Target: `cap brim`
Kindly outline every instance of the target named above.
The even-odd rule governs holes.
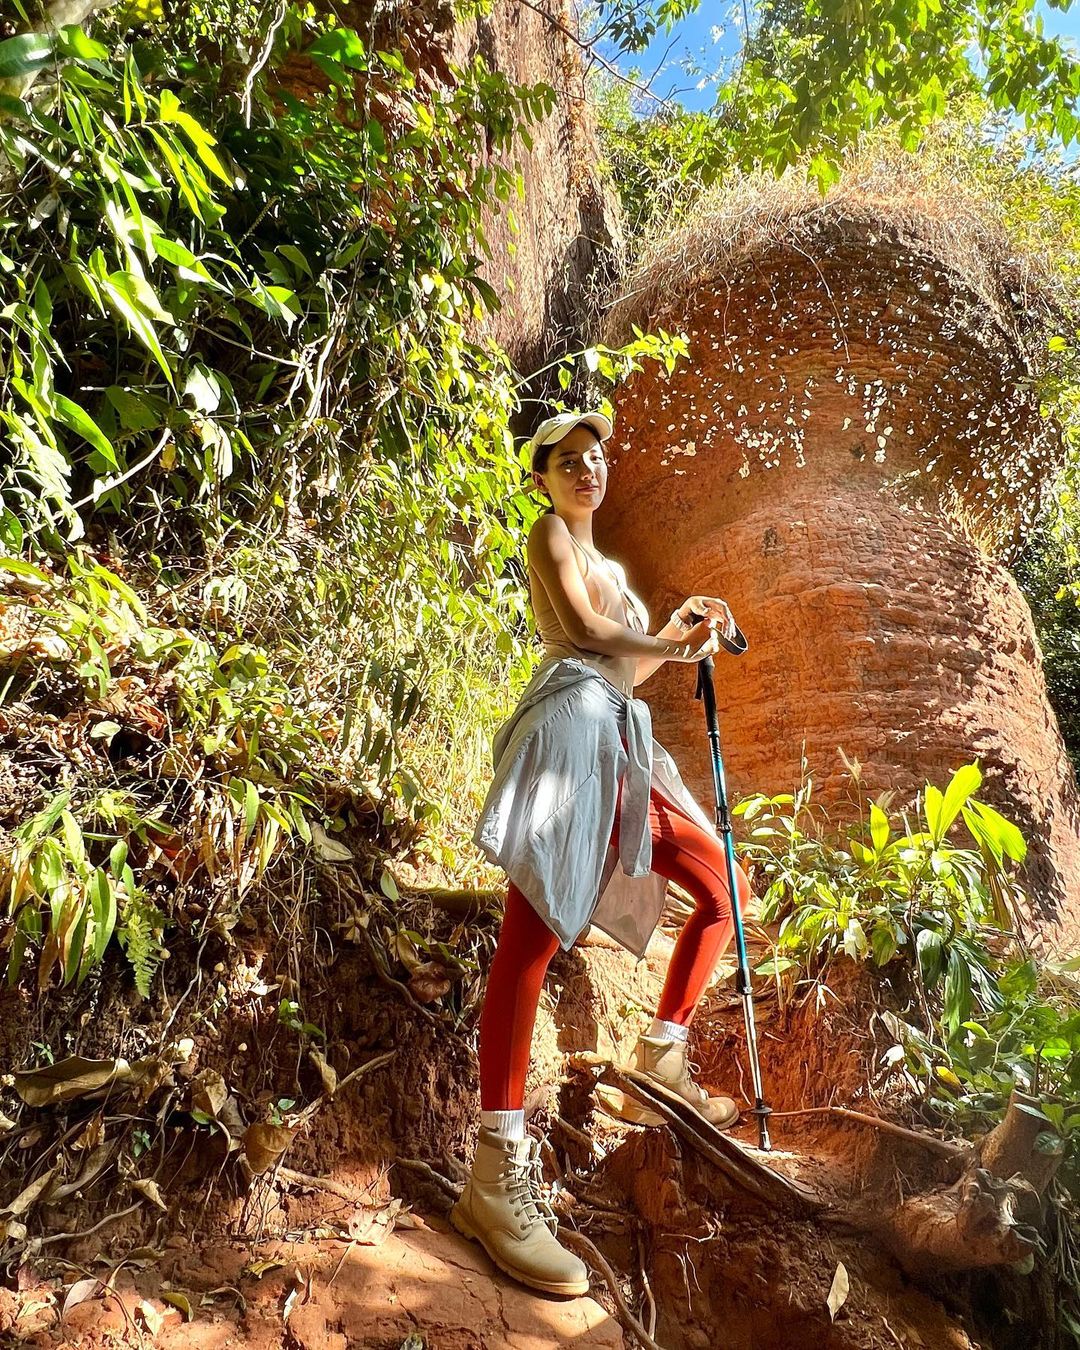
[[[608,440],[614,431],[610,419],[598,411],[570,416],[564,415],[549,419],[539,427],[529,443],[530,451],[530,458],[534,458],[537,451],[542,448],[559,442],[579,425],[588,425],[602,442]]]

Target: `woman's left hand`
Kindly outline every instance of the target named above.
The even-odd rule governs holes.
[[[728,604],[720,598],[699,595],[694,595],[686,599],[679,607],[678,613],[685,622],[692,623],[691,614],[714,620],[719,630],[730,640],[735,638],[736,626]]]

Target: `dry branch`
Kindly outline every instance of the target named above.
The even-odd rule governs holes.
[[[563,1245],[575,1252],[599,1273],[607,1286],[616,1305],[616,1316],[623,1328],[635,1337],[646,1350],[664,1350],[649,1334],[629,1309],[612,1268],[592,1241],[576,1230],[560,1228],[559,1239]]]
[[[850,1108],[834,1105],[773,1113],[773,1119],[822,1114],[834,1116],[857,1123],[864,1124],[916,1144],[943,1157],[953,1160],[960,1160],[970,1156],[973,1151],[970,1144],[944,1140]]]
[[[809,1189],[774,1170],[743,1144],[717,1129],[678,1096],[633,1070],[624,1070],[608,1064],[600,1080],[625,1092],[643,1104],[661,1114],[681,1139],[710,1161],[737,1187],[770,1205],[805,1215],[823,1209],[823,1202]]]

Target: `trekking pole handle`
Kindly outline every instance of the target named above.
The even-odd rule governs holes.
[[[733,637],[729,638],[724,633],[718,632],[717,636],[721,645],[729,654],[739,656],[745,654],[748,648],[748,642],[742,631],[732,616],[735,632]],[[703,622],[706,616],[693,612],[689,617],[689,623],[693,626]],[[712,668],[712,657],[708,656],[698,666],[705,667],[711,672]]]

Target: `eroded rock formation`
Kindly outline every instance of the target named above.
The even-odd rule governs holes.
[[[612,335],[631,321],[689,333],[692,358],[669,380],[646,371],[619,399],[610,491],[597,531],[602,547],[632,563],[635,581],[659,616],[693,590],[726,596],[750,641],[746,657],[719,660],[718,695],[732,793],[790,790],[805,752],[818,800],[842,817],[852,786],[836,747],[861,764],[861,785],[872,795],[893,788],[900,803],[977,756],[986,775],[982,795],[1019,823],[1031,845],[1027,874],[1035,929],[1075,946],[1080,915],[1080,851],[1077,788],[1047,696],[1031,613],[1004,564],[1021,537],[1060,451],[1054,428],[1041,419],[1031,381],[1054,319],[1052,297],[975,208],[954,200],[877,198],[856,187],[825,201],[764,186],[670,241],[632,285],[614,317]],[[667,666],[646,688],[658,729],[704,793],[708,770],[691,671]]]
[[[405,0],[390,6],[374,0],[353,0],[334,9],[341,22],[355,29],[369,46],[398,48],[432,100],[442,97],[455,84],[455,70],[477,57],[514,84],[551,86],[557,96],[551,114],[530,127],[531,148],[520,137],[510,152],[490,145],[487,162],[520,169],[523,195],[486,212],[482,227],[488,250],[485,273],[503,305],[485,326],[526,376],[566,349],[576,346],[587,315],[607,280],[613,252],[620,244],[620,216],[617,196],[602,184],[596,168],[598,153],[595,127],[585,97],[581,51],[570,35],[577,25],[563,0],[495,0],[488,14],[458,22],[448,0]],[[298,53],[288,61],[282,83],[294,93],[326,88],[326,77],[304,56]]]

